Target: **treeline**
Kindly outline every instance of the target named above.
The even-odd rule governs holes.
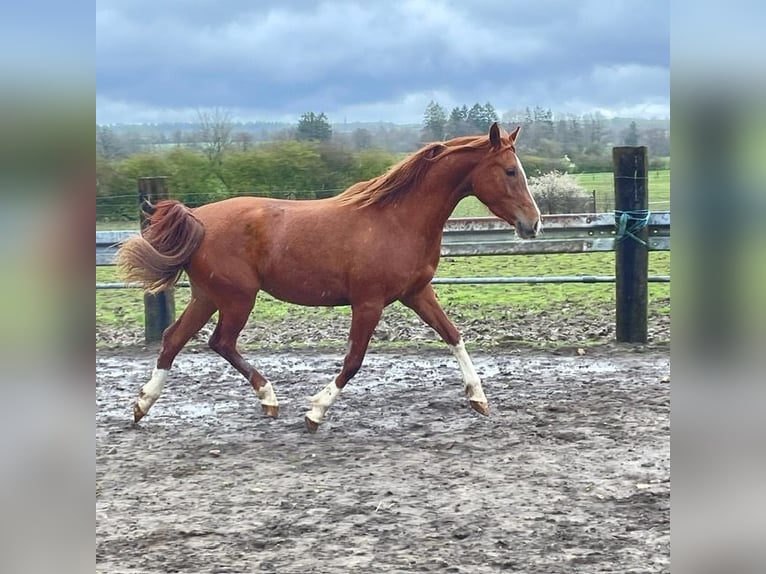
[[[499,116],[490,102],[453,108],[449,114],[438,103],[431,101],[425,110],[423,123],[419,126],[331,124],[325,113],[306,112],[296,125],[235,123],[226,111],[200,112],[197,123],[148,126],[96,126],[97,219],[136,219],[136,189],[138,177],[167,176],[170,195],[194,206],[242,194],[302,199],[327,197],[338,193],[353,183],[378,176],[400,159],[428,142],[464,135],[484,133]],[[652,169],[668,168],[669,128],[647,122],[640,126],[628,120],[607,120],[598,114],[554,116],[552,111],[539,108],[507,112],[499,120],[505,127],[522,126],[519,154],[530,177],[556,171],[575,173],[611,171],[610,148],[615,145],[649,145]]]
[[[499,121],[507,126],[522,126],[522,133],[519,147],[533,170],[529,173],[546,173],[559,168],[563,159],[568,171],[587,172],[607,171],[611,169],[610,148],[619,145],[647,145],[655,168],[661,168],[667,165],[667,158],[670,154],[670,134],[668,125],[657,125],[648,121],[641,128],[635,120],[608,119],[599,113],[581,115],[567,114],[554,114],[552,110],[538,107],[506,112],[500,119],[491,103],[480,104],[476,102],[470,109],[466,106],[455,107],[449,112],[435,101],[431,101],[425,109],[421,135],[423,140],[430,141],[441,140],[459,136],[485,132],[493,121]]]
[[[235,122],[225,111],[201,112],[196,122],[143,125],[96,125],[96,152],[108,159],[123,158],[139,152],[164,150],[170,147],[201,149],[208,143],[217,126],[223,126],[233,147],[242,150],[274,141],[301,140],[331,141],[352,150],[379,149],[395,153],[410,153],[429,141],[438,141],[456,136],[485,133],[492,121],[499,121],[508,128],[520,125],[523,129],[520,151],[525,154],[556,160],[566,155],[575,161],[586,156],[593,158],[609,156],[611,147],[618,145],[647,145],[652,158],[667,158],[670,154],[669,120],[634,120],[622,118],[606,118],[598,112],[590,114],[555,114],[552,110],[539,107],[507,111],[500,116],[490,102],[455,107],[449,112],[434,100],[426,106],[421,124],[401,125],[384,122],[352,123],[334,123],[323,113],[306,112],[296,124],[269,122]]]
[[[125,158],[109,159],[97,154],[97,194],[96,211],[98,220],[129,220],[137,218],[137,180],[141,177],[166,176],[169,194],[190,206],[195,206],[239,195],[252,195],[296,199],[322,198],[335,195],[357,181],[370,179],[382,173],[399,159],[398,155],[380,150],[372,149],[355,152],[331,142],[288,140],[256,146],[246,150],[226,145],[218,154],[181,147],[172,147],[168,150],[137,153]]]

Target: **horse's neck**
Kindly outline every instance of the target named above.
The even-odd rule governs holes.
[[[412,216],[413,224],[421,227],[424,231],[431,229],[441,232],[446,222],[458,204],[466,195],[467,179],[475,164],[467,160],[471,158],[462,158],[460,162],[455,161],[450,165],[441,165],[437,164],[426,174],[418,188],[405,196],[404,202],[405,212]]]

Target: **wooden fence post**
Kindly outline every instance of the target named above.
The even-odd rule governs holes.
[[[626,146],[613,148],[613,160],[615,195],[615,219],[617,226],[617,233],[615,241],[616,309],[616,341],[621,342],[646,342],[648,338],[647,329],[648,305],[648,226],[647,146]]]
[[[170,288],[157,294],[144,293],[144,308],[145,342],[150,343],[161,341],[164,330],[175,321],[174,289]],[[162,199],[167,199],[166,177],[143,177],[138,179],[139,208],[142,233],[149,223],[149,218],[142,208],[146,202],[155,202]]]

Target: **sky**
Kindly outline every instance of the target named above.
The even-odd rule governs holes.
[[[670,9],[667,1],[579,0],[349,0],[345,1],[277,0],[96,0],[96,121],[101,124],[197,121],[199,110],[223,109],[236,121],[297,121],[304,112],[324,112],[332,123],[365,122],[421,123],[426,106],[433,99],[449,112],[453,107],[490,102],[500,114],[538,105],[558,113],[601,113],[609,117],[668,118],[670,105]]]

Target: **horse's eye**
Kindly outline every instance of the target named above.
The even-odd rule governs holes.
[[[512,177],[516,175],[516,169],[514,168],[509,168],[505,170],[507,175]]]

